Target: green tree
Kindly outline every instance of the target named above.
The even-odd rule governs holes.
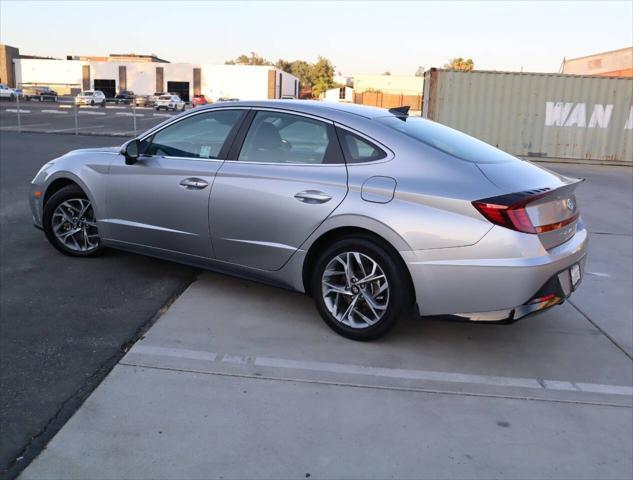
[[[288,73],[291,73],[292,62],[287,61],[283,59],[279,59],[275,64],[276,67]]]
[[[472,71],[474,68],[474,63],[471,58],[465,59],[461,57],[451,59],[448,63],[444,65],[444,68],[452,70],[461,71]]]
[[[272,63],[264,58],[259,56],[256,52],[250,52],[250,55],[243,54],[239,56],[233,60],[229,60],[225,61],[225,64],[230,65],[272,65]]]
[[[335,83],[333,79],[334,73],[334,67],[330,61],[326,58],[319,56],[316,63],[311,67],[312,93],[313,97],[318,97],[323,92],[335,86]]]

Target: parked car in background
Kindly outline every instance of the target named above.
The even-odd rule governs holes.
[[[11,88],[4,84],[0,84],[0,99],[4,99],[8,100],[13,101],[17,98],[15,90]]]
[[[175,111],[178,110],[185,111],[186,103],[177,95],[166,94],[159,97],[155,104],[155,110],[165,109],[166,110],[171,110]]]
[[[114,102],[117,104],[121,103],[126,104],[130,104],[134,99],[134,92],[130,91],[127,91],[123,90],[125,91],[120,91],[115,97]]]
[[[75,97],[75,104],[79,106],[80,105],[92,105],[90,106],[99,105],[105,107],[106,105],[106,96],[102,91],[98,90],[83,91]]]
[[[140,107],[144,107],[153,105],[153,100],[152,96],[148,95],[135,95],[134,100],[134,105]]]
[[[167,93],[165,92],[155,92],[152,96],[152,102],[155,104],[159,98],[160,96],[167,95]]]
[[[194,95],[192,101],[191,100],[192,107],[200,106],[201,105],[205,105],[209,103],[205,96],[206,95],[199,94],[201,95]]]
[[[33,219],[56,249],[70,256],[88,257],[107,247],[134,251],[287,287],[311,295],[325,323],[341,335],[361,341],[381,337],[412,310],[424,316],[445,315],[482,322],[510,322],[565,302],[583,279],[589,235],[581,218],[574,191],[582,180],[566,177],[517,158],[479,140],[438,123],[408,115],[408,107],[384,109],[339,103],[279,100],[207,105],[164,122],[119,147],[78,150],[46,164],[33,179],[29,196]]]
[[[221,102],[230,102],[239,101],[239,99],[237,98],[225,97],[221,97],[216,101]]]
[[[32,101],[33,100],[42,102],[47,101],[57,102],[58,97],[57,92],[45,86],[37,86],[33,87],[23,87],[23,98],[28,101]]]

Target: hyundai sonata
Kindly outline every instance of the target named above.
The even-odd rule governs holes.
[[[43,229],[50,243],[64,254],[82,257],[96,255],[105,247],[127,250],[278,285],[312,295],[321,316],[333,330],[351,339],[366,340],[383,335],[411,309],[423,316],[447,315],[478,321],[510,322],[561,303],[576,289],[583,275],[588,234],[579,216],[574,190],[581,180],[567,178],[510,155],[458,131],[409,114],[406,107],[389,110],[333,103],[284,100],[222,103],[200,107],[167,120],[120,147],[75,150],[44,165],[32,182],[30,199],[35,225]]]

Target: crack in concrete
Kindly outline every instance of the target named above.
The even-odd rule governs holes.
[[[603,335],[615,346],[631,360],[633,361],[633,356],[626,351],[623,347],[619,345],[615,339],[613,338],[603,329],[596,323],[582,310],[570,300],[567,300],[573,307],[575,309],[592,325]]]

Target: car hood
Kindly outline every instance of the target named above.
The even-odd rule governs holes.
[[[71,151],[64,155],[65,156],[75,155],[85,153],[119,153],[121,149],[121,146],[115,146],[111,147],[105,147],[89,148],[79,149]]]

